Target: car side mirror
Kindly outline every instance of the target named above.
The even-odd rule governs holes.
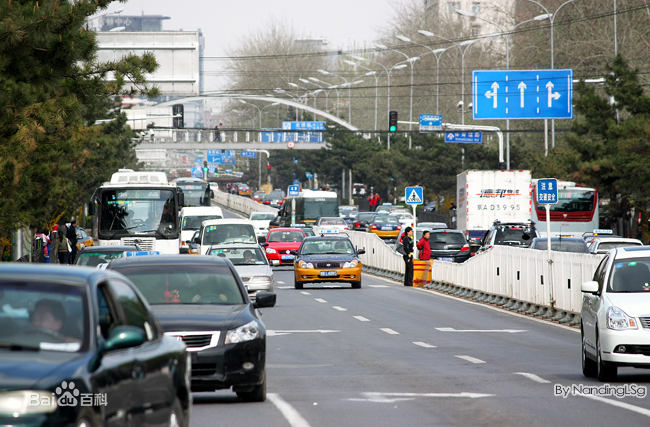
[[[295,255],[297,256],[298,254],[298,250],[290,250],[290,254]]]
[[[358,255],[361,255],[366,253],[365,249],[361,248],[363,249],[358,249],[357,252]]]
[[[180,192],[178,195],[179,206],[183,206],[185,205],[184,200],[184,193]]]
[[[264,236],[259,236],[258,238],[257,236],[258,243],[262,244],[265,243],[266,243],[266,237]]]
[[[193,243],[198,244],[202,243],[200,241],[200,237],[196,237],[193,239]]]
[[[95,204],[94,202],[90,202],[87,207],[88,213],[88,215],[92,216],[95,215],[96,211],[95,210]]]
[[[269,245],[269,243],[265,242],[259,244],[261,245],[259,246],[264,247],[268,247]]]
[[[255,295],[255,300],[253,304],[254,308],[274,307],[276,303],[276,299],[277,297],[276,293],[268,292],[260,292]]]
[[[584,293],[598,294],[599,283],[596,281],[588,281],[583,283],[582,282],[581,291]]]
[[[214,198],[215,197],[214,193],[215,192],[211,190],[210,193],[210,198]]]

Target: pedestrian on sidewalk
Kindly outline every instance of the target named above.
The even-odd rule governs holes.
[[[425,230],[421,239],[417,242],[416,246],[419,251],[419,260],[431,260],[431,252],[429,238],[430,240],[430,232],[427,230]]]
[[[407,227],[404,234],[402,238],[403,250],[404,251],[403,258],[405,263],[404,286],[413,286],[413,254],[414,250],[413,235],[413,231],[412,227]]]

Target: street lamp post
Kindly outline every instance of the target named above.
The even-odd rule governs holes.
[[[329,92],[333,89],[337,89],[338,85],[332,85],[326,82],[320,80],[314,77],[309,77],[309,81],[310,80],[314,82],[322,83],[328,85],[328,87],[326,90],[324,87],[320,86],[322,88],[325,93],[326,99],[325,111],[328,111],[328,100]]]
[[[320,70],[316,70],[321,74],[326,75],[331,75],[335,77],[338,77],[342,79],[346,82],[343,86],[347,86],[348,88],[348,108],[349,110],[348,121],[350,124],[352,123],[351,118],[351,85],[354,83],[350,83],[348,80],[341,76],[327,71],[322,69],[318,69]],[[337,113],[338,115],[338,111],[337,109]]]
[[[551,69],[554,69],[554,22],[557,15],[561,8],[566,5],[577,0],[571,0],[567,1],[559,6],[552,15],[542,4],[535,0],[526,0],[537,5],[543,9],[547,13],[544,15],[536,16],[535,20],[542,20],[549,19],[551,24],[550,28],[551,50]],[[555,145],[555,121],[553,118],[551,121],[551,148],[554,149]],[[544,122],[547,123],[547,120]],[[547,132],[547,129],[544,131]],[[547,124],[545,127],[547,128]]]
[[[352,58],[358,61],[366,61],[381,66],[387,74],[389,76],[388,72],[388,68],[383,65],[382,63],[375,61],[359,56],[351,55]],[[387,97],[387,102],[388,106],[387,111],[390,111],[390,81],[388,76],[387,92],[388,96]],[[387,117],[388,119],[388,115],[387,113]]]
[[[285,94],[292,98],[295,102],[299,102],[299,101],[298,97],[290,92],[280,88],[278,88],[274,89],[275,92],[281,94]],[[295,116],[296,114],[295,120],[297,121],[299,120],[298,113],[298,109],[294,107],[295,111]]]
[[[356,67],[358,66],[361,68],[368,70],[368,72],[363,76],[373,76],[376,82],[375,89],[375,111],[374,128],[376,132],[378,123],[378,90],[379,76],[377,76],[377,73],[369,68],[352,61],[348,60],[344,60],[343,62]]]
[[[250,103],[249,103],[244,100],[239,100],[240,103],[250,105],[256,108],[258,111],[260,115],[259,122],[260,126],[260,130],[262,127],[262,115],[261,110],[257,105]]]

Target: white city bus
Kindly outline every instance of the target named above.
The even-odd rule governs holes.
[[[184,193],[173,183],[169,183],[164,172],[133,171],[128,169],[122,169],[113,174],[110,182],[105,183],[94,192],[89,207],[89,212],[93,217],[93,236],[99,246],[110,245],[132,245],[137,244],[145,251],[157,251],[163,254],[178,254],[180,231],[178,219],[178,212],[184,201]]]
[[[598,193],[596,189],[578,186],[573,182],[558,180],[558,203],[550,206],[550,231],[552,237],[562,236],[567,237],[582,237],[584,233],[590,233],[599,228]],[[532,192],[533,208],[531,214],[533,221],[537,223],[536,227],[542,236],[546,236],[546,211],[544,206],[536,203],[536,179],[533,179]]]

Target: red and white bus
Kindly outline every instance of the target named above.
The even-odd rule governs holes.
[[[567,237],[581,237],[586,232],[590,233],[599,228],[598,197],[597,189],[578,186],[573,182],[558,180],[558,203],[550,206],[550,232],[552,237],[562,236]],[[532,220],[536,222],[536,227],[542,236],[546,236],[546,206],[536,203],[536,179],[533,179],[532,192],[533,207],[532,212]]]

